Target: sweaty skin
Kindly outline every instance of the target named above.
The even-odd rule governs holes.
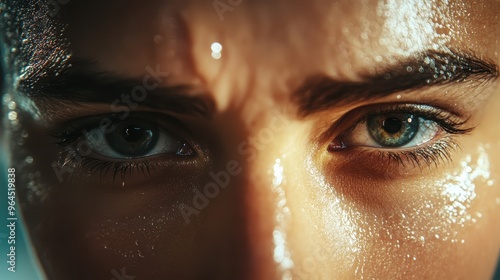
[[[494,271],[500,244],[500,157],[500,91],[498,79],[468,78],[450,84],[404,90],[382,97],[337,102],[305,115],[301,109],[299,89],[307,78],[322,75],[337,81],[360,83],[368,76],[379,75],[390,81],[395,78],[383,70],[389,66],[416,57],[423,52],[472,54],[493,65],[500,65],[500,1],[396,1],[259,0],[225,1],[83,1],[71,0],[50,17],[44,5],[34,6],[25,20],[25,31],[19,35],[24,59],[6,50],[6,76],[3,142],[10,146],[10,164],[18,169],[19,195],[32,243],[49,279],[112,279],[114,270],[125,268],[127,274],[143,279],[489,279]],[[51,133],[78,118],[116,114],[137,112],[155,121],[190,144],[197,155],[188,159],[162,154],[146,159],[152,167],[126,170],[127,177],[99,171],[99,164],[72,162],[61,145],[57,145]],[[332,151],[330,143],[360,120],[346,114],[354,109],[368,110],[368,106],[397,103],[430,105],[456,114],[472,132],[451,136],[442,130],[437,139],[453,139],[448,156],[421,158],[419,165],[404,157],[400,163],[387,156],[380,157],[375,146]],[[149,99],[158,88],[188,84],[190,89],[182,94],[204,100],[205,114],[185,114],[167,101],[140,103],[142,91],[122,91],[140,97],[92,104],[28,96],[21,81],[36,82],[35,76],[56,82],[57,76],[78,67],[77,60],[90,63],[92,72],[137,79]],[[223,47],[218,53],[211,48],[216,41]],[[70,171],[59,174],[60,166],[71,166]],[[403,64],[405,72],[419,71]],[[207,190],[207,184],[215,182],[219,186]],[[36,72],[44,67],[52,67],[53,71]],[[337,129],[329,128],[340,120]]]

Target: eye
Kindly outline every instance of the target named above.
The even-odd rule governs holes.
[[[362,147],[381,148],[378,150],[400,150],[423,146],[430,142],[436,142],[439,140],[447,141],[445,136],[470,132],[474,128],[461,128],[467,120],[443,109],[427,105],[419,104],[377,104],[369,106],[355,109],[339,120],[333,127],[339,127],[339,124],[347,124],[349,128],[339,134],[329,145],[328,150],[335,151],[351,147]],[[440,144],[447,144],[443,142]]]
[[[430,141],[437,136],[441,129],[437,122],[415,114],[409,113],[389,113],[383,114],[371,115],[364,121],[356,125],[356,126],[344,140],[346,145],[367,146],[372,147],[395,148],[412,147],[420,145]]]
[[[171,154],[181,156],[191,156],[195,154],[194,150],[184,141],[178,138],[155,123],[147,120],[139,119],[130,119],[123,121],[115,121],[111,127],[106,131],[99,127],[92,129],[86,136],[86,140],[92,150],[93,153],[106,157],[116,159],[131,159],[147,157],[162,154]]]
[[[195,171],[200,166],[196,165],[205,158],[199,156],[197,152],[200,145],[199,139],[191,134],[186,123],[165,114],[145,112],[132,112],[125,120],[115,114],[90,116],[72,120],[54,127],[49,134],[61,148],[57,160],[59,167],[70,171],[68,175],[70,180],[91,180],[96,177],[96,184],[109,183],[114,187],[124,188],[125,184],[129,187],[141,186],[148,177],[154,177],[156,172],[163,174],[175,174],[180,170],[188,170]],[[115,185],[115,179],[120,179],[121,184]],[[92,176],[96,173],[100,176]]]

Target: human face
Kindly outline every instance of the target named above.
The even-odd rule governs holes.
[[[349,279],[353,278],[486,279],[492,275],[500,243],[500,158],[495,156],[500,148],[500,94],[498,85],[500,1],[346,1],[276,1],[175,1],[70,1],[50,6],[25,4],[22,33],[6,33],[7,42],[18,48],[6,54],[5,143],[9,143],[11,165],[18,169],[18,194],[32,241],[49,279],[108,279],[124,269],[126,274],[143,279]]]

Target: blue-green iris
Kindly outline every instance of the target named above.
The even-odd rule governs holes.
[[[417,116],[410,114],[384,114],[380,115],[375,115],[367,119],[367,126],[372,139],[381,146],[390,147],[400,147],[409,143],[416,135],[419,129],[419,119]]]
[[[106,134],[106,139],[110,147],[112,147],[115,151],[121,155],[129,157],[139,157],[144,155],[153,149],[157,142],[159,137],[159,128],[155,125],[140,121],[133,122],[122,122],[117,124],[115,130],[110,133]]]

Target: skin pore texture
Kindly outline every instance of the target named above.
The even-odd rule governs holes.
[[[9,147],[11,166],[17,169],[19,197],[24,218],[41,265],[50,279],[111,279],[120,268],[139,279],[489,279],[495,269],[500,243],[500,157],[500,92],[497,67],[500,63],[500,1],[346,0],[138,1],[72,1],[58,5],[58,10],[40,3],[2,4],[3,26],[11,26],[4,36],[5,45],[2,143]],[[86,155],[84,134],[69,140],[69,131],[92,131],[101,118],[122,121],[144,119],[156,122],[173,137],[187,142],[182,155],[165,152],[139,159],[117,159],[96,150]],[[435,118],[453,120],[462,133],[444,128],[416,147],[389,149],[367,143],[371,136],[360,127],[368,122],[362,117],[392,108],[397,104],[421,104],[440,109]],[[74,120],[97,117],[96,125],[77,126]],[[313,77],[323,77],[331,86],[320,87]],[[429,73],[419,86],[406,86]],[[322,97],[333,90],[343,98]],[[220,187],[207,191],[207,184],[216,182]],[[365,94],[385,90],[386,94]],[[129,94],[128,103],[120,94]],[[133,163],[123,170],[123,162]]]

